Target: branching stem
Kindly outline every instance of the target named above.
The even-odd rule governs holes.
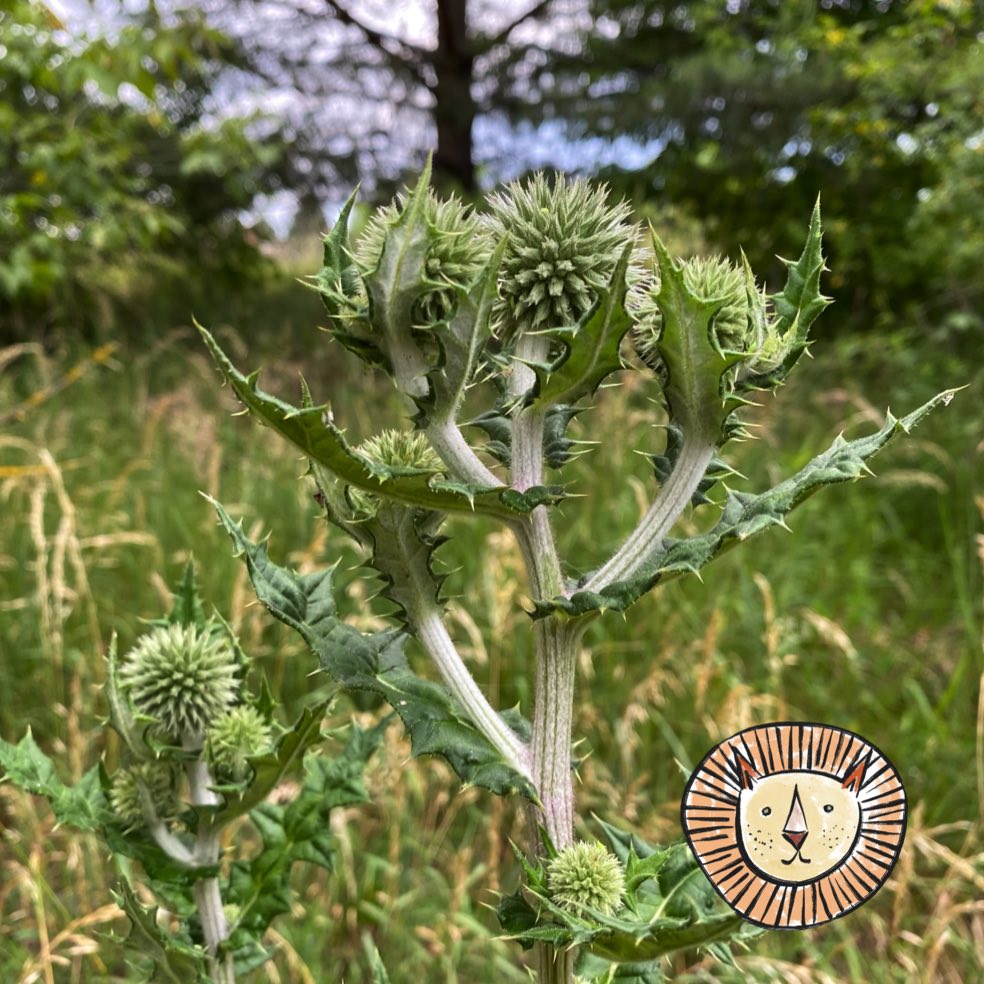
[[[456,423],[450,420],[439,420],[430,424],[425,431],[431,444],[442,460],[448,467],[455,478],[474,484],[490,486],[502,486],[502,482],[481,460],[468,444]]]
[[[704,476],[716,450],[715,443],[709,439],[685,437],[678,460],[672,472],[648,510],[624,542],[606,563],[590,577],[582,587],[587,591],[600,591],[616,582],[630,579],[639,573],[663,542],[673,525],[687,506]]]

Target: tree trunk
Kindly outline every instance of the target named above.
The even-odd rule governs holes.
[[[467,0],[437,0],[438,33],[433,65],[436,78],[433,91],[435,99],[434,115],[437,132],[437,145],[434,161],[435,178],[438,186],[453,187],[470,195],[476,190],[475,171],[473,157],[472,130],[476,112],[472,91],[474,56],[467,34]]]

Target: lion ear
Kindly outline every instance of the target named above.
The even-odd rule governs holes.
[[[735,767],[738,775],[739,783],[742,789],[749,790],[753,788],[754,783],[762,778],[761,774],[749,760],[742,756],[740,752],[735,751]]]
[[[842,781],[842,788],[848,789],[857,796],[860,792],[868,762],[868,756],[865,754],[854,762],[848,769]]]

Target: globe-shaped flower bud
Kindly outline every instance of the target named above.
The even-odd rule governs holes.
[[[390,467],[436,471],[440,471],[445,467],[422,431],[416,431],[389,429],[364,441],[356,450],[374,462]]]
[[[607,203],[608,189],[603,185],[593,186],[580,179],[568,183],[561,175],[551,182],[542,174],[536,174],[530,181],[511,183],[504,191],[489,198],[491,213],[486,220],[497,238],[509,235],[499,274],[499,299],[496,313],[499,333],[507,343],[525,332],[575,325],[593,304],[598,290],[607,287],[625,246],[638,237],[629,222],[629,207],[624,203],[612,206]]]
[[[625,887],[624,871],[618,859],[599,842],[579,842],[566,848],[550,861],[547,867],[547,885],[550,896],[556,904],[575,912],[585,905],[608,915],[621,908]]]
[[[157,628],[140,639],[121,664],[120,679],[137,711],[153,719],[167,738],[179,741],[200,741],[209,724],[236,702],[240,687],[238,662],[229,640],[222,634],[205,629],[201,631],[192,626],[172,625]]]
[[[149,804],[155,815],[162,820],[169,820],[176,811],[177,803],[174,790],[174,773],[169,764],[159,761],[140,763],[128,769],[121,769],[113,777],[109,797],[111,810],[127,829],[135,829],[144,825],[146,816],[145,804]]]
[[[710,327],[721,350],[748,351],[749,307],[744,272],[725,258],[714,256],[691,258],[683,262],[683,280],[688,289],[699,298],[706,300],[723,299],[724,303],[713,316]],[[656,300],[660,285],[658,270],[655,277],[646,284],[637,284],[629,294],[629,306],[636,319],[633,335],[634,345],[639,356],[649,367],[661,372],[661,362],[658,352],[658,343],[662,329],[662,316]]]
[[[423,432],[388,429],[366,440],[355,449],[361,455],[374,463],[389,467],[439,472],[444,470],[444,465]],[[356,515],[371,516],[375,514],[380,498],[373,494],[350,486],[348,490],[349,501]]]
[[[272,733],[269,725],[255,708],[248,706],[241,706],[232,708],[216,718],[206,733],[205,750],[206,758],[215,771],[218,778],[241,783],[248,778],[251,770],[247,759],[269,752],[272,746]]]
[[[423,204],[423,218],[427,228],[428,241],[424,268],[427,280],[436,285],[419,299],[413,312],[415,323],[420,326],[434,325],[452,314],[455,300],[452,286],[465,287],[472,282],[489,258],[491,250],[488,236],[480,220],[457,198],[441,199],[429,188]],[[355,249],[355,260],[364,272],[371,272],[378,266],[389,230],[398,222],[408,202],[408,195],[404,192],[392,203],[377,210],[370,219]]]

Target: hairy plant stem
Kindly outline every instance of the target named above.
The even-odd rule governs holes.
[[[556,849],[561,850],[573,842],[574,796],[572,768],[572,720],[577,646],[582,628],[552,616],[535,622],[534,631],[536,652],[534,721],[531,748],[533,777],[543,808],[539,817]],[[534,599],[549,599],[565,592],[564,580],[547,509],[541,505],[526,517],[512,524],[525,565]],[[543,483],[543,439],[545,411],[525,406],[517,410],[512,429],[512,486],[521,491]],[[547,339],[527,334],[518,341],[510,382],[510,395],[517,400],[532,386],[536,375],[524,362],[543,362],[549,353]],[[574,951],[559,951],[545,943],[537,945],[536,962],[539,984],[569,984],[573,981]],[[534,853],[542,854],[543,848],[535,822],[531,836]]]
[[[442,460],[448,467],[455,478],[475,484],[495,487],[503,485],[502,481],[485,465],[468,444],[454,420],[445,419],[432,421],[427,427],[425,433],[432,446]]]
[[[468,670],[448,633],[441,613],[436,605],[432,604],[410,614],[414,634],[435,664],[445,684],[468,715],[473,724],[482,732],[514,770],[531,779],[530,754],[524,742],[507,725],[489,703]]]
[[[207,808],[221,804],[221,798],[210,789],[213,781],[207,764],[201,756],[202,735],[186,734],[181,737],[185,751],[197,753],[185,766],[189,787],[189,799],[192,806],[202,808],[193,853],[197,867],[215,866],[220,860],[219,830],[214,824]],[[218,954],[219,946],[229,937],[229,927],[223,910],[218,877],[210,877],[196,880],[194,891],[208,959],[210,975],[215,984],[235,984],[235,975],[231,953],[222,958]]]
[[[648,510],[624,542],[605,564],[595,572],[581,588],[587,591],[599,591],[618,581],[629,580],[638,574],[661,545],[674,524],[683,512],[704,476],[716,450],[716,443],[698,432],[695,436],[685,436],[676,465]]]
[[[525,743],[506,723],[490,704],[466,666],[447,630],[441,608],[437,601],[438,586],[428,564],[428,552],[422,546],[414,520],[414,510],[404,506],[386,504],[381,506],[376,518],[395,550],[388,553],[375,553],[374,563],[391,581],[405,611],[411,630],[435,664],[445,684],[472,722],[501,754],[508,765],[526,778],[531,779],[529,751]]]

